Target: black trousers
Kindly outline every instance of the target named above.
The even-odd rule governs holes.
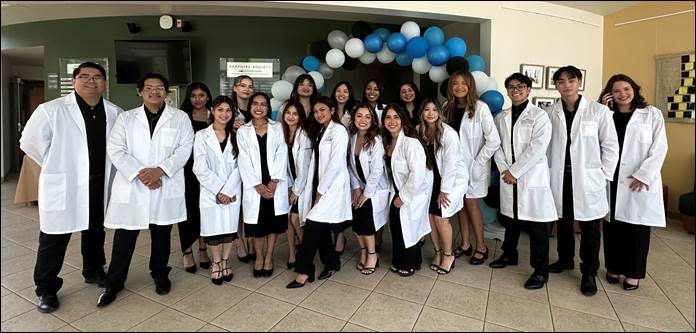
[[[502,245],[502,249],[505,254],[512,257],[517,257],[518,253],[517,248],[521,229],[526,227],[529,231],[530,243],[530,264],[534,269],[535,273],[544,275],[548,275],[548,271],[549,257],[548,253],[549,249],[549,243],[548,239],[550,232],[550,223],[519,220],[510,218],[499,213],[499,219],[501,223],[505,228],[505,237]]]
[[[393,201],[391,202],[389,217],[390,228],[392,235],[392,266],[397,269],[401,270],[420,269],[422,261],[421,244],[417,243],[409,248],[405,248],[405,243],[403,237],[402,228],[400,218],[400,209],[395,207]]]
[[[318,249],[320,258],[325,270],[340,270],[340,256],[334,251],[335,246],[332,234],[332,224],[328,223],[318,222],[307,219],[304,228],[303,238],[301,243],[298,247],[297,259],[296,263],[295,272],[311,276],[315,275],[314,257]]]
[[[106,288],[118,291],[123,289],[126,281],[130,264],[135,248],[136,243],[140,230],[136,230],[116,229],[113,245],[112,256],[107,275]],[[149,227],[151,238],[151,251],[149,265],[150,273],[155,281],[166,279],[171,268],[167,266],[170,253],[170,243],[171,225],[161,226],[150,224]]]
[[[557,246],[559,261],[565,263],[569,263],[573,262],[575,253],[575,238],[573,224],[574,220],[572,196],[572,172],[566,171],[564,176],[563,187],[563,217],[557,221]],[[580,268],[582,274],[587,275],[596,275],[599,268],[599,253],[601,237],[599,226],[600,219],[590,221],[579,221],[581,232],[580,257],[581,261]]]
[[[89,216],[89,228],[81,232],[81,252],[83,259],[83,266],[82,273],[84,277],[93,277],[104,272],[105,258],[104,248],[105,234],[103,225],[104,215],[104,196],[103,192],[104,178],[100,177],[90,177],[89,190],[90,199]],[[34,270],[35,293],[39,296],[56,294],[63,284],[62,279],[58,277],[64,261],[65,253],[71,237],[71,233],[61,234],[47,234],[40,232],[36,263]]]
[[[605,266],[608,271],[617,274],[623,275],[629,278],[640,279],[645,278],[650,239],[650,226],[636,225],[615,220],[603,223]]]

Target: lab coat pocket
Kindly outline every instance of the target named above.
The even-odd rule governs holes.
[[[517,138],[522,145],[522,146],[526,146],[531,140],[533,126],[532,124],[522,123],[517,128],[518,134]]]
[[[66,177],[64,173],[51,174],[41,173],[39,180],[39,195],[38,200],[41,210],[46,211],[60,211],[66,209],[66,201],[65,194],[67,190],[66,187]]]
[[[185,186],[184,182],[183,171],[180,171],[171,178],[164,180],[163,178],[163,186],[165,198],[168,199],[183,197],[185,193]]]
[[[638,126],[636,126],[636,129],[638,133],[638,139],[639,143],[644,144],[651,144],[653,139],[651,126],[647,124],[642,124]]]
[[[162,131],[161,138],[161,142],[164,147],[169,147],[169,148],[177,146],[176,145],[176,138],[178,134],[178,130],[173,128],[163,128]]]
[[[598,125],[596,121],[582,121],[581,124],[581,135],[585,137],[597,137],[598,127]]]
[[[531,168],[525,176],[524,176],[527,182],[527,187],[531,189],[532,188],[543,188],[549,186],[549,170],[547,166],[543,164],[538,164]]]
[[[120,173],[117,173],[116,178],[113,183],[113,185],[111,193],[111,197],[110,201],[116,203],[130,203],[130,189],[132,184],[134,184],[141,181],[136,178],[132,183],[127,181]]]
[[[606,180],[602,171],[601,168],[589,168],[585,170],[584,177],[584,182],[585,192],[596,192],[604,190],[606,186]]]

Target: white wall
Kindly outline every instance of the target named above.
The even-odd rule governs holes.
[[[1,58],[0,93],[2,97],[2,102],[0,112],[0,127],[1,131],[0,138],[0,175],[3,180],[6,175],[6,160],[8,163],[10,158],[9,154],[9,150],[5,148],[6,142],[9,142],[9,133],[7,126],[9,125],[9,97],[9,87],[10,67],[9,62],[6,56],[2,55]],[[8,164],[7,168],[9,168]]]
[[[587,75],[584,94],[592,99],[596,99],[602,88],[603,30],[603,16],[571,8],[538,1],[515,2],[507,1],[497,3],[477,1],[456,2],[450,1],[416,1],[412,2],[364,1],[350,2],[351,6],[347,7],[345,2],[329,1],[296,1],[290,2],[276,3],[290,8],[312,4],[312,9],[325,10],[347,10],[408,17],[423,17],[466,22],[481,22],[481,55],[491,66],[486,71],[499,82],[499,91],[506,96],[503,85],[504,79],[512,73],[519,71],[519,65],[523,63],[555,66],[572,65],[586,70]],[[552,98],[561,96],[554,90],[533,89],[531,97],[547,96]],[[486,49],[486,42],[490,42],[490,50]],[[506,97],[506,106],[510,104]]]

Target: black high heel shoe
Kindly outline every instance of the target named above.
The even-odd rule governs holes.
[[[446,269],[441,266],[438,266],[438,268],[437,273],[441,275],[449,274],[454,267],[455,265],[456,257],[455,257],[452,262],[449,268],[450,269]],[[453,253],[447,254],[443,252],[443,256],[451,257],[455,255]]]
[[[431,263],[429,267],[432,270],[436,272],[438,271],[439,267],[439,265],[432,263]],[[438,256],[438,252],[439,253],[443,251],[442,249],[438,250],[435,250],[435,255]]]
[[[296,280],[294,280],[286,286],[286,288],[291,289],[303,287],[307,282],[311,283],[315,281],[315,279],[314,275],[309,275],[305,282],[306,283],[301,283]]]
[[[189,251],[183,253],[183,256],[191,255],[191,258],[193,262],[193,265],[188,267],[184,267],[186,272],[193,273],[194,273],[197,271],[197,267],[194,259],[193,256],[192,250],[189,249]]]
[[[479,265],[483,264],[488,257],[490,251],[489,250],[487,246],[486,245],[486,250],[487,251],[483,252],[476,250],[474,252],[482,255],[482,257],[480,258],[476,258],[476,257],[472,255],[470,260],[470,264],[475,265]]]
[[[340,251],[336,251],[334,248],[334,250],[339,256],[343,254],[344,253],[347,241],[347,240],[344,234],[342,233],[341,232],[341,236],[343,239],[343,249]]]
[[[623,289],[629,291],[635,290],[639,288],[639,283],[640,283],[638,279],[638,283],[634,285],[629,283],[624,279],[623,284]]]
[[[605,276],[607,281],[610,284],[617,284],[620,280],[619,276],[615,276],[615,277],[610,275],[608,271]]]
[[[206,269],[210,268],[210,261],[205,262],[201,260],[199,264],[201,268]],[[200,252],[204,252],[207,256],[207,248],[200,248],[199,246],[199,259],[200,257]]]
[[[364,266],[361,272],[364,275],[369,275],[373,274],[376,270],[377,267],[379,267],[379,258],[377,258],[375,265],[372,267],[370,267]],[[367,252],[368,256],[371,255],[377,255],[377,254],[376,250],[375,252]]]
[[[223,282],[222,269],[215,271],[213,270],[211,273],[211,280],[214,284],[218,285],[221,285]],[[213,268],[216,264],[220,269],[221,265],[221,262],[216,262],[213,264]],[[220,275],[220,277],[216,278],[212,277],[217,273],[221,274]]]
[[[228,259],[222,259],[223,264],[224,262],[223,274],[222,279],[226,282],[230,282],[233,278],[233,273],[231,272],[231,268],[228,267],[227,262],[228,264]],[[229,274],[226,273],[230,272],[229,273]]]
[[[463,255],[467,256],[471,256],[473,251],[473,245],[472,247],[471,243],[467,249],[465,249],[460,246],[455,249],[454,252],[455,257],[458,258]]]

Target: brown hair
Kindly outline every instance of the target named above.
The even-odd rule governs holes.
[[[600,94],[597,102],[602,103],[602,96],[608,93],[612,93],[613,84],[620,81],[626,82],[630,84],[634,92],[634,97],[631,103],[631,109],[641,108],[645,108],[648,104],[644,98],[641,93],[641,87],[632,79],[628,76],[624,74],[616,74],[611,77]],[[616,111],[618,107],[614,102],[612,110]]]
[[[470,72],[461,70],[458,70],[451,75],[448,82],[448,99],[443,114],[448,124],[452,123],[454,116],[454,112],[457,107],[457,103],[458,101],[453,92],[453,84],[456,76],[461,76],[468,88],[467,94],[464,98],[464,109],[469,112],[469,118],[473,118],[475,111],[476,102],[479,98],[476,92],[476,84],[474,79]]]
[[[349,126],[349,133],[352,135],[357,133],[358,129],[355,125],[355,118],[357,113],[359,109],[367,109],[372,117],[370,126],[366,132],[364,137],[365,141],[363,147],[364,148],[370,148],[374,143],[376,137],[380,134],[380,130],[378,120],[378,116],[368,103],[359,103],[354,109]]]

